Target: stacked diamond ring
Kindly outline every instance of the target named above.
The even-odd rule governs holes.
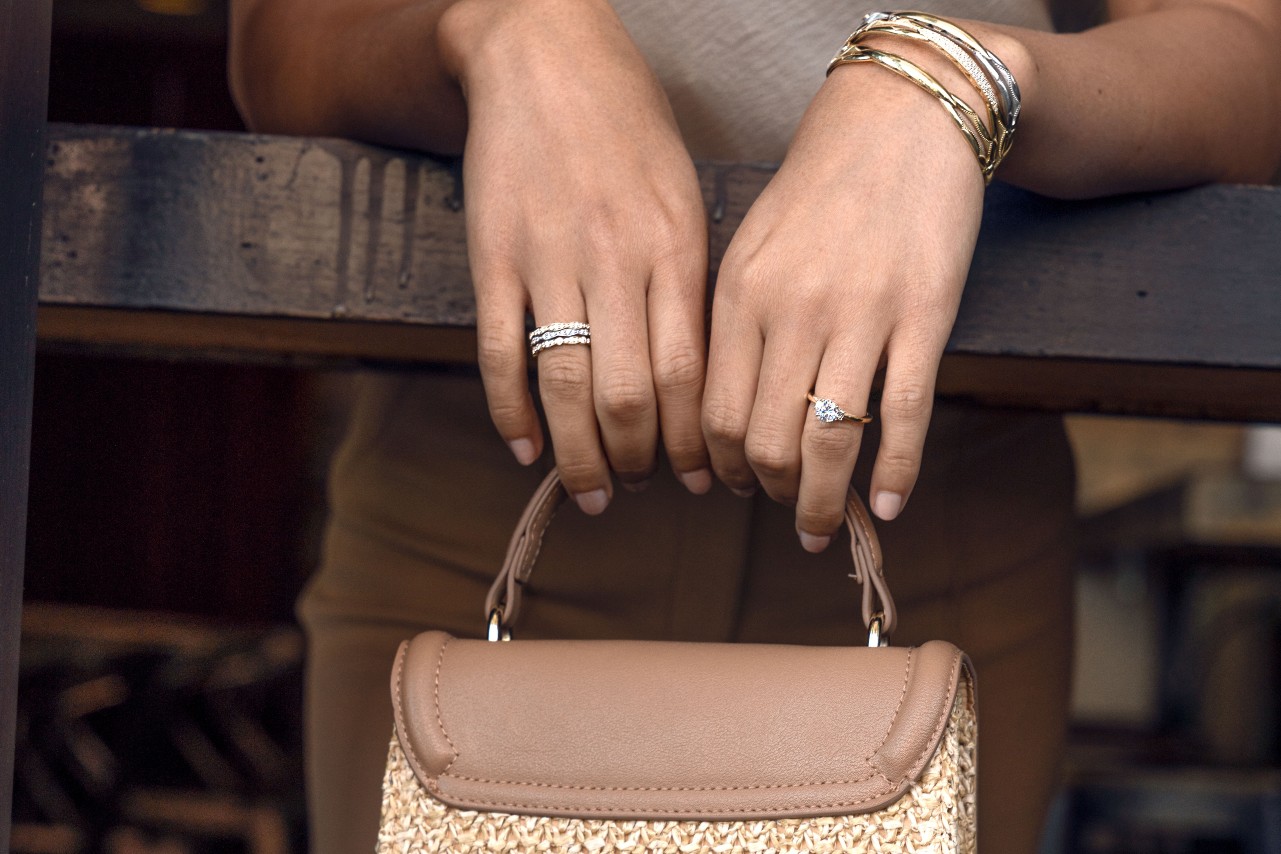
[[[540,326],[529,333],[529,341],[531,356],[536,358],[542,351],[552,347],[570,344],[591,345],[590,325],[583,322],[563,322]]]

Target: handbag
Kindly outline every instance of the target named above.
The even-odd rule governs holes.
[[[845,514],[869,646],[842,647],[609,640],[511,640],[511,632],[547,526],[567,496],[554,470],[531,498],[513,536],[502,568],[487,598],[488,640],[460,639],[430,630],[401,645],[391,678],[395,725],[384,781],[378,854],[481,851],[670,852],[805,851],[973,853],[976,849],[976,725],[973,670],[961,650],[941,640],[906,649],[887,645],[896,614],[884,576],[879,544],[863,503],[851,489]]]

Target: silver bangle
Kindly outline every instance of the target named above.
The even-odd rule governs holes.
[[[1016,80],[1006,64],[995,54],[986,48],[968,32],[946,20],[927,13],[913,11],[900,13],[890,13],[914,22],[949,38],[968,51],[984,70],[1001,94],[1003,120],[1010,132],[1014,131],[1021,107],[1021,92]]]
[[[989,110],[993,121],[1007,119],[1003,99],[999,99],[990,77],[970,53],[954,40],[931,28],[898,14],[876,12],[865,16],[863,23],[851,38],[857,40],[865,33],[876,32],[922,39],[947,55],[955,65],[962,69],[980,93]]]

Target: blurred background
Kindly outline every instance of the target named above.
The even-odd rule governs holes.
[[[16,854],[294,854],[305,851],[300,718],[302,642],[292,618],[293,601],[315,560],[324,508],[323,472],[342,427],[349,375],[274,366],[145,361],[41,350],[37,366],[13,842]],[[1281,430],[1270,427],[1073,416],[1068,423],[1078,460],[1083,527],[1077,588],[1078,638],[1071,746],[1063,790],[1043,851],[1091,854],[1281,854]],[[226,0],[55,0],[49,119],[57,121],[242,131],[225,84]]]

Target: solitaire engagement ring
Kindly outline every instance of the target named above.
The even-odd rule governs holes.
[[[813,393],[809,393],[806,398],[813,404],[815,416],[822,422],[829,423],[840,421],[849,421],[861,424],[867,424],[873,420],[871,415],[855,416],[848,414],[831,399],[827,398],[818,398]]]
[[[572,344],[590,345],[591,341],[589,324],[582,322],[562,322],[549,324],[535,328],[529,335],[530,352],[532,357],[536,357],[544,350],[558,346]]]

